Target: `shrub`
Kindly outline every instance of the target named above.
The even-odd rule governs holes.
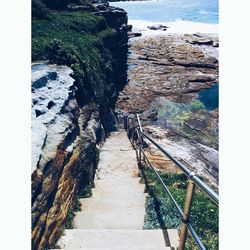
[[[73,52],[69,49],[65,48],[65,47],[62,41],[58,39],[53,39],[49,44],[46,49],[47,55],[47,57],[51,63],[55,63],[58,64],[71,66],[73,64],[77,63],[78,61],[76,57]]]
[[[59,9],[57,10],[64,9],[65,9],[70,1],[68,0],[42,0],[45,5],[49,8],[54,9]]]
[[[179,228],[181,224],[181,219],[170,199],[161,185],[158,181],[153,171],[149,167],[145,167],[143,171],[148,184],[148,191],[149,195],[146,204],[146,213],[144,227],[145,229],[168,228]],[[191,211],[191,222],[198,235],[207,249],[215,250],[218,249],[218,207],[210,200],[208,196],[196,188]],[[179,205],[183,210],[186,196],[187,179],[186,175],[182,174],[165,173],[159,172],[160,175]],[[194,250],[199,249],[193,239],[189,235],[185,249],[190,250]]]
[[[52,16],[52,15],[48,8],[39,0],[32,0],[32,19],[43,19],[50,20]]]

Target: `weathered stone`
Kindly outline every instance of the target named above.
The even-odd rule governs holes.
[[[130,49],[133,53],[128,57],[128,63],[134,66],[128,71],[129,82],[123,90],[117,101],[116,107],[124,111],[133,113],[138,112],[142,112],[148,109],[152,101],[158,97],[163,96],[173,101],[182,102],[188,102],[194,99],[200,89],[207,88],[211,85],[211,83],[218,80],[218,60],[215,58],[206,54],[200,49],[188,43],[183,40],[183,35],[170,35],[163,37],[153,37],[137,39],[130,42]]]
[[[128,83],[120,94],[116,105],[116,109],[119,114],[123,113],[132,114],[139,113],[143,126],[149,126],[145,131],[153,137],[158,139],[159,143],[194,171],[206,177],[216,186],[218,182],[218,109],[210,111],[205,110],[198,107],[197,109],[190,106],[195,99],[196,101],[200,90],[210,88],[214,83],[218,81],[218,58],[214,56],[216,50],[210,41],[209,45],[205,45],[209,39],[216,42],[216,38],[198,34],[197,36],[175,35],[168,35],[160,37],[149,37],[130,40],[130,54],[128,58],[128,65],[132,65],[128,71],[128,75],[129,79]],[[179,171],[174,166],[164,163],[163,157],[159,158],[157,153],[157,158],[154,159],[154,165],[174,171]],[[188,39],[197,39],[204,44],[191,43]],[[150,146],[149,153],[153,159],[154,150]]]

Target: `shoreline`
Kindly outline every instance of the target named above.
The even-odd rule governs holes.
[[[130,65],[128,71],[129,81],[119,96],[115,111],[125,113],[140,113],[141,119],[144,126],[148,127],[150,133],[153,138],[158,139],[163,146],[172,147],[178,159],[185,159],[185,162],[195,171],[209,180],[214,186],[218,187],[218,108],[211,111],[203,109],[197,110],[190,113],[183,111],[181,107],[189,104],[198,99],[198,94],[200,90],[209,88],[213,83],[218,81],[218,45],[219,47],[218,34],[211,33],[209,34],[200,33],[201,29],[196,29],[194,33],[186,33],[187,29],[182,29],[182,33],[169,33],[170,29],[165,31],[161,30],[151,30],[147,29],[147,25],[158,24],[164,25],[167,23],[151,22],[143,22],[144,27],[136,25],[143,23],[140,21],[136,23],[131,20],[128,22],[133,25],[132,32],[138,31],[138,27],[142,32],[142,36],[131,38],[129,42],[130,46],[129,50],[128,65]],[[183,126],[181,121],[171,120],[171,113],[176,112],[175,116],[183,120]],[[165,126],[164,118],[168,117],[168,126]],[[168,113],[168,110],[173,110],[173,112]],[[188,154],[185,153],[188,148]]]
[[[213,24],[197,22],[176,19],[178,20],[171,22],[162,22],[150,21],[135,19],[131,19],[127,21],[133,26],[132,31],[133,32],[141,32],[143,37],[154,36],[161,36],[179,34],[189,34],[200,33],[214,37],[218,37],[219,35],[219,24]],[[156,25],[161,25],[169,27],[165,30],[152,30],[148,29],[148,26],[158,26]]]

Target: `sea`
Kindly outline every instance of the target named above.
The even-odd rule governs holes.
[[[134,29],[133,31],[138,31],[147,30],[147,26],[154,24],[161,24],[169,26],[168,32],[173,33],[193,33],[197,32],[218,34],[219,15],[219,11],[218,0],[152,0],[150,1],[130,1],[110,2],[110,5],[124,9],[128,14],[128,23],[133,25]],[[152,35],[152,32],[149,34]]]
[[[124,9],[128,15],[128,23],[133,25],[133,32],[141,32],[143,36],[154,36],[174,33],[180,34],[203,33],[218,36],[219,34],[219,11],[218,0],[151,0],[149,1],[130,1],[110,2],[110,5]],[[198,99],[205,105],[205,109],[209,111],[218,108],[219,102],[219,85],[217,81],[211,88],[202,90],[198,94]],[[167,25],[167,31],[156,30],[149,30],[147,26],[154,25],[159,25],[158,24]],[[214,56],[218,57],[218,48],[214,48]]]

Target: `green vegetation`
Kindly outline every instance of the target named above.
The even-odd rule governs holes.
[[[94,188],[94,182],[93,182],[89,184],[84,187],[80,188],[78,195],[78,199],[81,198],[88,198],[92,196],[92,188]]]
[[[205,105],[200,101],[199,100],[195,100],[191,102],[190,105],[191,110],[205,109]]]
[[[81,211],[81,204],[79,199],[82,198],[88,198],[92,196],[92,188],[94,188],[94,182],[92,182],[92,183],[85,185],[81,187],[80,188],[78,193],[76,197],[76,200],[69,209],[68,212],[65,224],[65,228],[68,229],[74,229],[73,220],[75,216],[75,212]]]
[[[166,228],[176,228],[180,229],[181,221],[178,213],[162,186],[157,180],[157,178],[152,170],[148,167],[144,167],[143,173],[149,196],[146,203],[146,214],[144,227],[145,229]],[[218,207],[210,200],[208,196],[196,188],[191,212],[191,222],[198,235],[207,249],[212,250],[218,249]],[[180,206],[183,209],[185,201],[187,184],[187,177],[183,174],[165,173],[159,172],[161,177]],[[199,249],[191,236],[189,236],[187,240],[186,247],[187,250],[192,250]]]
[[[101,17],[88,12],[57,10],[48,9],[42,2],[35,0],[32,4],[32,60],[35,61],[47,60],[52,63],[63,64],[71,67],[74,72],[73,76],[79,88],[78,98],[80,103],[84,104],[94,100],[96,102],[100,104],[107,103],[108,90],[107,83],[112,72],[112,65],[113,59],[110,51],[104,43],[110,39],[114,39],[117,34],[115,30],[107,27],[105,20]]]
[[[165,99],[161,107],[159,108],[158,113],[158,118],[160,122],[161,123],[166,125],[166,121],[167,121],[167,125],[171,127],[176,129],[181,128],[183,128],[184,124],[184,122],[188,120],[193,117],[193,111],[195,111],[201,109],[205,109],[205,107],[203,103],[198,100],[195,100],[189,103],[176,103],[169,100]]]
[[[68,229],[72,229],[74,228],[73,224],[73,220],[75,216],[75,210],[71,208],[68,210],[68,212],[65,224],[65,228]]]

